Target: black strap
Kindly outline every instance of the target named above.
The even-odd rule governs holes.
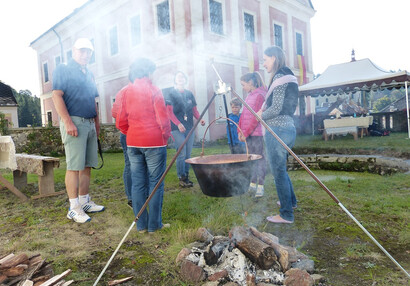
[[[102,152],[101,144],[99,139],[97,139],[98,148],[99,154],[101,158],[102,162],[100,166],[100,167],[97,168],[93,167],[92,168],[96,170],[98,170],[102,168],[104,164],[104,162]]]

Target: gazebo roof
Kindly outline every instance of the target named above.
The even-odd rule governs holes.
[[[367,90],[399,88],[403,86],[405,81],[410,81],[410,75],[407,71],[393,72],[386,71],[374,64],[371,60],[366,58],[367,59],[358,60],[329,66],[320,76],[311,82],[299,87],[300,95],[314,97],[335,94],[354,92],[361,90],[369,91]]]

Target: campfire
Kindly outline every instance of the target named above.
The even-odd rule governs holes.
[[[321,276],[314,273],[314,263],[309,258],[292,247],[281,245],[278,238],[270,233],[260,232],[255,228],[235,227],[230,231],[229,236],[214,236],[204,228],[197,229],[197,237],[198,241],[181,250],[176,259],[176,263],[181,266],[181,275],[185,280],[196,283],[208,281],[207,285],[234,285],[296,285],[301,286],[315,284],[325,279]]]

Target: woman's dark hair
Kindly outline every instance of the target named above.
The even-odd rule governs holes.
[[[240,79],[241,81],[246,82],[252,81],[252,85],[256,88],[258,88],[265,85],[261,76],[259,72],[254,72],[252,73],[248,73],[243,75]]]
[[[155,63],[149,59],[145,58],[138,58],[130,65],[129,74],[129,79],[132,83],[133,82],[138,78],[142,78],[147,77],[155,71],[156,67]]]
[[[180,74],[182,74],[184,76],[186,83],[188,82],[188,78],[185,73],[179,70],[175,73],[174,79],[174,83],[175,83],[177,75]]]
[[[265,55],[270,57],[274,56],[276,59],[273,66],[272,75],[275,75],[278,70],[285,66],[286,59],[283,51],[280,47],[276,46],[272,46],[268,48],[264,51],[264,53]]]

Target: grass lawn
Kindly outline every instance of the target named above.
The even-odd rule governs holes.
[[[226,235],[233,226],[240,225],[254,226],[262,231],[270,232],[279,237],[281,243],[296,247],[315,261],[316,272],[327,278],[326,285],[409,285],[405,276],[319,186],[306,171],[291,171],[290,174],[298,200],[298,207],[295,212],[295,223],[291,225],[274,225],[265,221],[266,216],[277,213],[277,197],[271,174],[267,176],[264,198],[256,199],[248,193],[238,197],[226,198],[214,198],[203,195],[191,170],[191,176],[196,185],[192,189],[179,189],[174,165],[166,177],[163,213],[163,222],[171,224],[171,228],[162,230],[153,235],[141,234],[132,230],[99,284],[105,286],[107,281],[134,275],[134,280],[122,285],[191,285],[180,279],[179,271],[174,262],[179,250],[195,240],[195,233],[198,227],[206,227],[215,235]],[[106,206],[104,213],[92,214],[92,222],[85,224],[76,224],[66,218],[68,204],[66,195],[46,198],[20,203],[19,199],[5,188],[0,193],[0,256],[10,253],[40,254],[53,264],[56,275],[69,268],[73,270],[68,278],[77,281],[74,285],[92,285],[102,270],[134,219],[134,215],[126,203],[122,179],[123,158],[122,153],[104,153],[105,165],[103,169],[92,172],[91,193],[95,201]],[[314,170],[316,174],[343,204],[406,270],[410,269],[410,214],[408,210],[410,205],[410,176],[406,174],[383,176],[373,174]],[[347,137],[325,142],[318,136],[298,136],[295,150],[308,149],[321,151],[342,148],[354,153],[365,149],[378,154],[410,154],[410,141],[403,132],[386,137],[366,137],[357,141]],[[55,170],[56,191],[64,190],[65,161],[61,157],[61,167]],[[29,196],[37,195],[37,177],[28,174],[30,186],[22,192]],[[205,155],[229,153],[227,146],[206,147]],[[3,169],[2,174],[12,182],[12,174]],[[175,154],[175,150],[168,149],[168,163]],[[193,156],[198,156],[202,150],[195,148]]]

